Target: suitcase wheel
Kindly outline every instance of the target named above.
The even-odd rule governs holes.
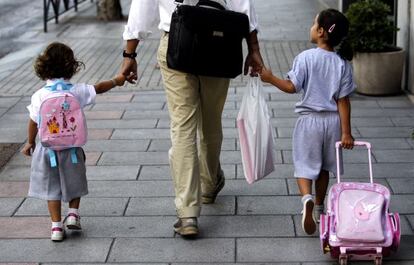
[[[382,257],[375,257],[374,264],[377,265],[382,265]]]

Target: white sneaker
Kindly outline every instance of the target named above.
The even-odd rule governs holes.
[[[304,232],[310,235],[315,233],[316,229],[316,223],[313,216],[314,202],[311,196],[303,202],[302,222],[302,228]]]
[[[53,227],[51,231],[51,240],[53,241],[60,242],[58,241],[63,241],[65,234],[63,228],[59,227]]]
[[[315,221],[318,223],[320,223],[320,215],[323,214],[324,214],[324,206],[323,204],[321,205],[316,205],[314,206],[314,210],[313,212],[314,216],[313,216]]]
[[[83,229],[81,227],[80,220],[80,216],[74,213],[69,213],[66,218],[64,224],[65,222],[66,227],[71,230],[79,230]]]

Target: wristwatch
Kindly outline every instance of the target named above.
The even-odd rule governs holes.
[[[123,53],[123,57],[134,59],[137,57],[137,53],[135,52],[131,53],[127,53],[124,49]]]

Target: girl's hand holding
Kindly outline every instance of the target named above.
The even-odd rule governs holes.
[[[22,147],[21,153],[27,156],[31,156],[32,152],[33,153],[36,146],[36,144],[34,143],[26,143],[23,148]]]
[[[341,144],[344,149],[352,149],[354,145],[354,139],[351,134],[343,134],[341,138]]]
[[[113,79],[115,82],[117,86],[123,86],[126,80],[126,78],[123,74],[119,74],[114,78]]]
[[[260,77],[263,82],[270,83],[273,76],[273,74],[271,70],[264,67],[263,66],[260,73]]]

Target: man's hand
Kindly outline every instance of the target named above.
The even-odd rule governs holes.
[[[125,76],[127,81],[130,83],[135,84],[138,77],[138,68],[136,60],[131,58],[124,58],[122,63],[120,73]]]
[[[29,144],[31,143],[26,143],[23,148],[22,147],[21,153],[27,156],[31,156],[33,153],[36,146],[36,144],[35,143]]]
[[[247,75],[249,72],[249,68],[250,70],[250,75],[253,76],[258,76],[259,72],[260,73],[263,66],[263,61],[259,50],[258,49],[249,52],[246,58],[244,66],[244,75]]]

